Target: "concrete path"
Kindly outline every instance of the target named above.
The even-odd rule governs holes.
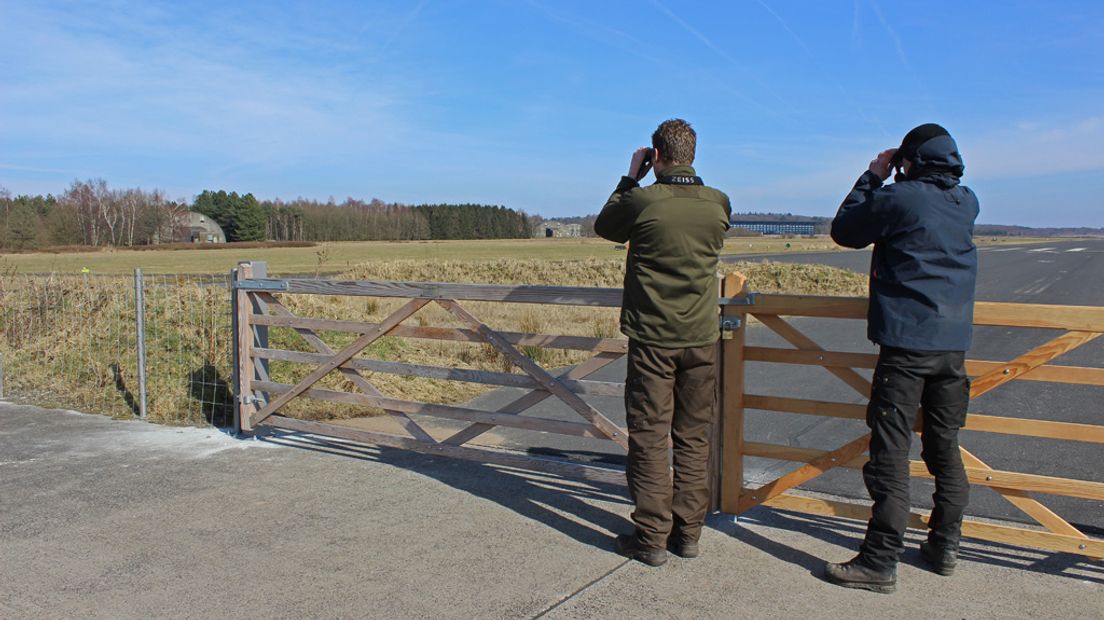
[[[974,618],[1101,617],[1104,609],[1104,563],[998,546],[966,544],[958,576],[944,579],[923,570],[913,549],[899,568],[899,593],[889,596],[841,589],[817,579],[823,559],[847,559],[861,537],[862,524],[760,509],[738,522],[716,517],[703,537],[704,557],[651,569],[610,552],[610,534],[627,529],[630,507],[620,489],[386,449],[353,447],[291,434],[239,441],[212,429],[173,428],[0,403],[0,618],[300,618],[304,617],[563,618],[645,617],[702,618],[884,617],[901,618]]]

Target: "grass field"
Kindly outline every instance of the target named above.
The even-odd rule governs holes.
[[[135,306],[129,274],[23,274],[0,270],[0,353],[4,359],[6,387],[12,397],[42,405],[74,408],[129,418],[135,408],[136,365]],[[150,420],[184,425],[228,418],[232,403],[229,391],[231,331],[227,290],[212,279],[150,274],[146,281],[145,311]],[[623,252],[591,242],[533,243],[533,248],[600,248],[609,253],[603,258],[456,258],[456,250],[446,258],[376,258],[336,272],[335,278],[346,279],[620,287],[624,271]],[[518,332],[618,338],[618,309],[473,302],[463,304],[494,329]],[[824,266],[758,262],[724,264],[726,270],[744,272],[755,291],[861,296],[866,290],[866,276]],[[367,357],[389,361],[502,372],[514,370],[498,352],[486,345],[385,337],[364,352]],[[294,313],[315,318],[379,321],[404,300],[314,295],[285,295],[285,302]],[[378,374],[371,380],[389,396],[440,403],[463,402],[489,389],[477,384]],[[377,413],[369,409],[332,403],[295,401],[283,410],[285,414],[312,419],[355,417]],[[580,362],[586,356],[572,351],[526,346],[522,352],[547,369]],[[460,328],[455,319],[438,307],[427,307],[410,320],[413,325]],[[306,342],[292,329],[272,328],[272,347],[310,352]],[[311,366],[274,361],[271,369],[274,380],[292,384],[311,370]],[[352,333],[326,332],[319,334],[338,350],[356,337]],[[487,249],[470,244],[448,244],[444,249],[463,250],[469,257],[488,257]],[[327,388],[349,391],[353,386],[333,372],[322,381]],[[219,251],[192,251],[203,259]],[[406,244],[360,244],[376,248]],[[157,256],[161,252],[132,253]]]
[[[128,273],[140,266],[146,273],[225,273],[242,260],[268,261],[270,273],[281,274],[321,272],[338,273],[366,263],[397,260],[436,261],[440,260],[479,261],[518,259],[568,260],[581,259],[601,259],[623,256],[623,251],[615,249],[615,244],[600,239],[584,238],[580,239],[553,239],[322,243],[314,247],[292,248],[235,248],[232,244],[217,250],[136,251],[121,249],[62,254],[38,253],[0,255],[0,271],[23,273],[79,273],[83,268],[95,273]],[[842,250],[826,237],[788,239],[765,237],[733,237],[726,241],[724,254],[730,255],[793,252],[818,252]],[[1047,241],[1043,239],[978,238],[978,244],[1021,243],[1037,243]]]

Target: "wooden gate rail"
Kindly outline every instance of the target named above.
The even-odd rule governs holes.
[[[787,492],[833,468],[861,468],[870,437],[865,426],[856,438],[831,451],[747,441],[743,438],[745,409],[866,420],[866,405],[764,395],[747,392],[744,386],[745,362],[780,363],[823,367],[865,398],[869,398],[871,382],[854,370],[875,368],[876,354],[826,351],[782,316],[866,320],[868,299],[754,294],[732,297],[723,302],[723,315],[745,319],[752,316],[795,348],[747,346],[743,329],[723,345],[723,456],[720,504],[724,512],[739,513],[761,504],[798,511],[860,519],[869,519],[869,508],[864,505],[806,497]],[[1104,307],[1090,307],[980,302],[975,305],[975,325],[1063,330],[1055,338],[1009,361],[968,360],[967,373],[972,376],[971,399],[1015,380],[1104,387],[1104,368],[1051,365],[1052,360],[1104,334]],[[963,447],[961,452],[970,484],[990,487],[1039,524],[1042,530],[966,520],[963,525],[963,535],[994,541],[1104,558],[1104,541],[1090,538],[1031,496],[1036,493],[1104,501],[1104,483],[993,469]],[[1004,417],[970,412],[964,430],[968,430],[1099,444],[1104,444],[1104,425]],[[799,462],[797,469],[756,488],[743,487],[743,460],[745,456]],[[913,476],[930,477],[923,462],[911,461],[910,472]],[[913,512],[909,525],[923,528],[927,516]]]
[[[486,325],[459,302],[465,301],[518,303],[596,307],[620,307],[622,290],[575,287],[508,286],[254,278],[251,264],[243,263],[235,274],[237,387],[239,428],[246,431],[265,426],[492,463],[623,484],[624,470],[491,448],[464,445],[496,426],[606,440],[627,450],[627,433],[581,397],[585,395],[620,396],[625,384],[592,380],[587,377],[627,354],[626,339],[495,331]],[[484,344],[492,348],[521,373],[461,369],[357,357],[365,348],[384,336]],[[390,398],[373,385],[361,371],[526,389],[530,391],[494,411]],[[378,323],[298,317],[282,303],[282,297],[291,294],[362,296],[406,299],[407,303]],[[299,397],[380,409],[397,420],[409,436],[359,429],[328,422],[301,420],[280,415],[280,409]],[[555,377],[519,351],[521,345],[589,352],[592,357]],[[402,324],[430,303],[441,307],[463,325],[459,327],[408,326]],[[268,346],[264,331],[270,328],[289,328],[303,338],[313,351],[282,350]],[[522,415],[551,396],[564,403],[580,417],[576,422]],[[271,360],[313,366],[313,370],[293,385],[272,380],[266,370]],[[439,441],[410,416],[424,416],[469,422],[468,426]],[[354,393],[318,386],[324,376],[337,371],[359,390]],[[324,341],[319,332],[354,333],[355,339],[337,350]]]

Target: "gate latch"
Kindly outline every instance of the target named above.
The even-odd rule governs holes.
[[[720,319],[721,339],[730,339],[733,337],[733,333],[742,326],[742,322],[740,318],[722,316]]]

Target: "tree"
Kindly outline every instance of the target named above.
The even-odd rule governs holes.
[[[204,190],[195,199],[192,210],[203,214],[218,223],[225,233],[228,241],[233,240],[231,216],[232,210],[231,197],[223,190],[216,192]]]
[[[267,219],[265,211],[251,193],[240,197],[232,193],[232,208],[231,217],[234,234],[233,241],[265,241]]]
[[[11,210],[7,220],[6,241],[5,245],[13,249],[32,249],[37,248],[39,244],[38,239],[39,219],[33,208],[27,203],[18,203]]]

